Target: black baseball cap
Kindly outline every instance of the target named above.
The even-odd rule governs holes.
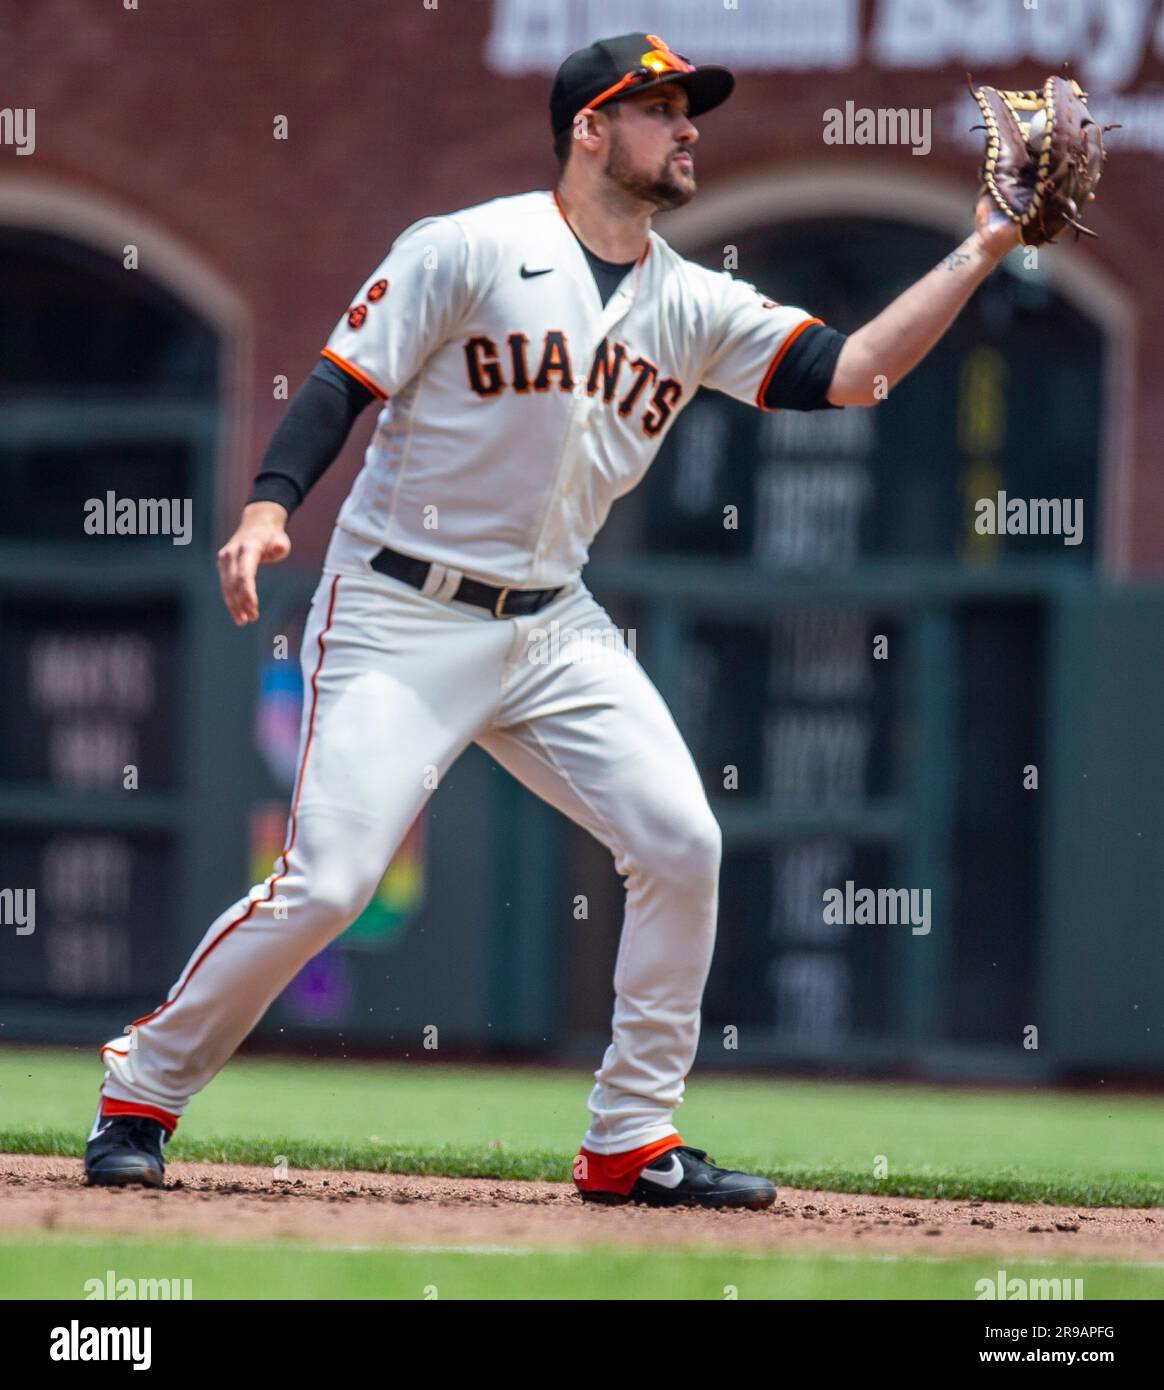
[[[657,34],[633,33],[597,41],[569,56],[558,69],[550,95],[550,112],[554,138],[570,128],[577,113],[588,106],[595,107],[671,81],[681,85],[689,95],[688,115],[697,116],[721,104],[731,94],[736,80],[728,69],[710,64],[697,67],[673,51]]]

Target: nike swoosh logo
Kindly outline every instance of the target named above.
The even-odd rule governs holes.
[[[554,267],[549,267],[542,269],[528,269],[524,263],[520,269],[520,274],[522,278],[532,278],[553,272]]]
[[[666,1189],[674,1189],[684,1180],[684,1167],[677,1157],[672,1156],[670,1169],[666,1170],[650,1168],[644,1168],[639,1176]]]

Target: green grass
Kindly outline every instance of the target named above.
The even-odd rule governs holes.
[[[664,1252],[609,1249],[501,1251],[323,1247],[287,1242],[240,1246],[186,1241],[85,1240],[43,1233],[33,1238],[0,1241],[0,1299],[84,1299],[87,1279],[105,1280],[108,1269],[119,1279],[190,1279],[193,1299],[252,1299],[259,1288],[267,1299],[668,1299],[738,1299],[974,1299],[978,1279],[995,1280],[999,1260],[898,1259],[779,1253],[746,1254],[688,1250]],[[1164,1267],[1090,1262],[1005,1262],[1007,1278],[1083,1279],[1083,1299],[1164,1299]]]
[[[856,1192],[1050,1202],[1067,1205],[1164,1205],[1164,1107],[1154,1098],[1070,1094],[1043,1088],[1007,1092],[742,1078],[696,1072],[676,1121],[685,1139],[707,1149],[718,1161],[764,1171],[783,1184]],[[565,1180],[586,1123],[591,1073],[518,1068],[445,1066],[429,1054],[402,1064],[235,1059],[193,1103],[169,1152],[174,1157],[268,1164],[284,1154],[291,1166]],[[102,1071],[92,1051],[0,1048],[0,1150],[81,1155]],[[878,1154],[888,1161],[888,1176],[873,1176]]]

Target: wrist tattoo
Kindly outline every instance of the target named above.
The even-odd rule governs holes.
[[[940,264],[950,271],[953,271],[959,267],[969,262],[970,258],[968,254],[956,251],[949,254]]]

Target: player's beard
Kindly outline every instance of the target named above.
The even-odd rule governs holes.
[[[678,173],[675,156],[679,151],[672,151],[657,170],[649,172],[636,168],[632,163],[615,127],[604,175],[625,192],[661,210],[679,208],[693,199],[696,188],[693,170],[689,178],[683,180]]]

